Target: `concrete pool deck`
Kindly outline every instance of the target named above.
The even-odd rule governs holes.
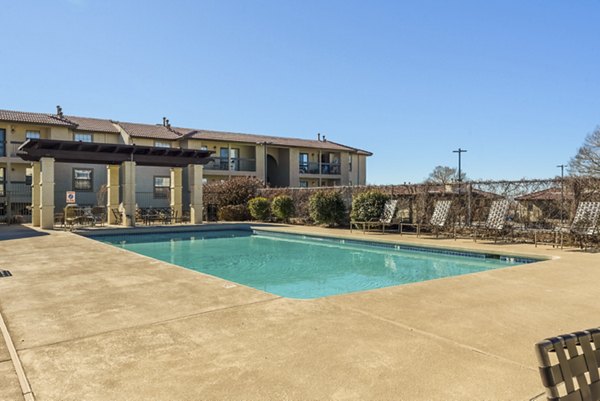
[[[14,276],[0,279],[0,309],[36,400],[188,400],[203,399],[258,400],[356,399],[370,400],[529,400],[543,392],[532,344],[546,337],[600,325],[600,254],[526,244],[497,244],[467,240],[419,238],[410,235],[372,234],[309,227],[273,225],[272,230],[333,235],[554,258],[532,264],[313,300],[286,299],[149,258],[67,232],[52,232],[44,236],[31,229],[0,226],[0,269],[10,270]],[[0,338],[0,400],[24,399],[5,343]]]

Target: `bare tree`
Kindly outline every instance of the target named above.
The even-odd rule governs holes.
[[[426,181],[427,183],[444,184],[448,184],[457,181],[457,169],[446,166],[436,166],[429,176]],[[466,180],[466,174],[461,171],[462,181]]]
[[[593,132],[587,135],[583,144],[579,149],[577,154],[570,160],[569,167],[570,172],[577,175],[583,175],[595,177],[600,177],[600,127]]]

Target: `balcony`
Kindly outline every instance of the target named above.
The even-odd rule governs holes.
[[[256,159],[234,158],[229,159],[227,158],[213,158],[213,161],[204,166],[205,170],[229,171],[233,171],[256,172]]]
[[[3,147],[1,143],[0,146],[0,157],[17,157],[17,151],[19,147],[23,142],[20,142],[12,141],[10,142],[6,142]]]
[[[319,174],[320,170],[320,174],[333,175],[341,175],[341,165],[338,163],[327,163],[310,162],[306,163],[299,163],[299,174]]]

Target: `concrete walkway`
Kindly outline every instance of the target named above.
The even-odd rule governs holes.
[[[418,239],[413,236],[366,234],[367,238],[550,257],[555,259],[533,264],[314,300],[286,299],[138,255],[67,232],[54,232],[43,236],[20,236],[0,241],[0,269],[10,270],[14,277],[0,278],[0,313],[4,317],[36,400],[186,400],[209,399],[246,400],[325,400],[334,399],[387,400],[529,400],[542,392],[532,344],[548,336],[600,325],[600,254],[525,245],[498,245],[461,240]],[[0,344],[0,400],[23,399],[5,344]],[[275,227],[280,230],[365,238],[362,233],[301,227]]]

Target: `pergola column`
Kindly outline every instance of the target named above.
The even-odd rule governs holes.
[[[40,160],[41,169],[40,194],[40,227],[43,229],[53,229],[54,225],[54,185],[55,187],[54,178],[54,158],[48,157],[42,157]]]
[[[122,163],[123,172],[122,195],[123,193],[122,212],[122,225],[127,226],[135,226],[136,191],[135,172],[136,163],[132,161],[126,161]]]
[[[118,209],[119,199],[119,165],[107,165],[107,206],[106,215],[108,219],[108,225],[117,224],[117,219],[112,210],[114,209]]]
[[[189,186],[190,194],[190,222],[193,224],[201,224],[203,221],[203,165],[188,165]]]
[[[32,189],[32,202],[31,206],[32,220],[32,225],[35,227],[40,227],[41,224],[40,215],[41,210],[40,209],[41,204],[40,201],[40,193],[41,171],[40,162],[31,162],[32,170],[32,181],[31,185]]]
[[[170,169],[170,206],[172,211],[174,215],[180,218],[182,215],[182,167],[175,167]]]

